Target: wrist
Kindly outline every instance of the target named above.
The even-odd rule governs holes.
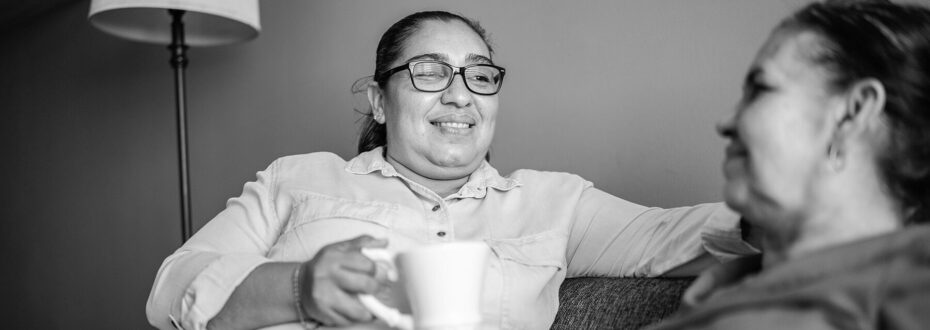
[[[304,329],[312,330],[319,328],[322,324],[313,318],[309,317],[309,313],[306,309],[307,305],[303,300],[305,287],[303,270],[304,270],[306,263],[300,263],[294,270],[292,274],[292,285],[295,311],[299,322]]]

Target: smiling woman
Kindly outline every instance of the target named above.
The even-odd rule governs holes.
[[[780,29],[775,32],[768,43],[762,48],[745,81],[744,96],[740,103],[738,112],[719,125],[719,130],[733,141],[726,149],[724,173],[728,181],[724,196],[731,206],[738,207],[748,219],[768,218],[778,208],[797,209],[809,202],[819,192],[817,188],[823,184],[823,167],[817,162],[823,158],[825,146],[830,144],[834,134],[830,128],[835,124],[833,118],[841,113],[847,102],[844,95],[833,93],[824,78],[828,73],[826,69],[796,59],[814,54],[822,39],[815,32]],[[779,223],[774,225],[792,226],[795,224]],[[745,207],[749,203],[754,207]]]
[[[763,229],[765,255],[745,258],[713,268],[701,276],[685,295],[685,308],[678,319],[668,321],[658,329],[919,329],[930,323],[930,225],[930,130],[930,8],[913,5],[900,5],[881,0],[820,1],[803,8],[776,27],[755,58],[745,81],[744,93],[733,114],[719,125],[718,131],[730,141],[724,162],[726,202],[756,227]]]
[[[487,95],[473,93],[467,85],[476,85],[461,75],[462,79],[456,79],[456,75],[446,75],[445,88],[428,92],[420,92],[423,78],[411,74],[409,78],[396,74],[377,74],[380,82],[369,85],[368,93],[375,121],[386,126],[386,159],[403,175],[422,184],[443,196],[449,195],[463,185],[483,161],[493,138],[499,103],[497,94],[503,77],[498,74],[498,84],[492,84]],[[422,66],[422,60],[429,59],[446,65],[471,66],[480,64],[491,65],[490,49],[482,36],[467,23],[460,20],[445,22],[438,20],[428,20],[420,23],[419,32],[410,36],[405,42],[406,46],[388,66]],[[487,66],[486,71],[497,67]]]
[[[556,314],[559,286],[567,276],[629,276],[692,275],[705,266],[757,251],[741,240],[739,217],[720,203],[670,209],[651,208],[631,203],[594,188],[592,183],[572,174],[522,170],[503,177],[486,159],[496,128],[504,69],[493,63],[493,53],[484,31],[475,21],[447,12],[419,12],[398,21],[385,32],[378,44],[374,80],[365,87],[371,108],[356,158],[346,161],[333,154],[323,152],[279,158],[244,187],[243,193],[162,264],[147,306],[150,323],[164,329],[176,322],[189,329],[216,328],[249,329],[279,325],[316,325],[385,328],[357,299],[357,294],[370,294],[391,288],[379,282],[376,264],[361,253],[362,248],[384,247],[397,252],[419,246],[460,241],[481,241],[493,251],[482,291],[482,327],[548,329]]]

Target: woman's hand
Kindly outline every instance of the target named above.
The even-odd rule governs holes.
[[[373,321],[373,315],[357,300],[357,294],[362,293],[373,294],[378,290],[380,285],[376,278],[376,264],[361,253],[361,248],[381,248],[387,246],[387,241],[364,235],[352,239],[331,244],[324,247],[310,260],[301,265],[300,280],[300,300],[305,313],[314,319],[328,325],[344,326],[356,323]]]

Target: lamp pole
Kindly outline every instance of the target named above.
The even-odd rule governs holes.
[[[181,225],[182,243],[187,241],[191,237],[193,230],[191,219],[191,207],[187,134],[187,122],[185,84],[185,76],[184,72],[188,62],[186,55],[187,46],[184,39],[184,29],[183,20],[184,10],[169,9],[168,11],[172,18],[171,28],[172,32],[172,41],[168,48],[171,53],[170,63],[174,71],[178,137],[181,202]]]
[[[191,46],[213,46],[243,41],[256,37],[260,31],[259,10],[258,0],[91,0],[88,20],[96,27],[105,32],[130,40],[164,45],[170,40],[167,48],[170,52],[170,64],[174,72],[180,187],[182,243],[187,241],[194,233],[192,224],[187,119],[185,81],[185,70],[188,64],[186,53],[189,41]],[[171,18],[171,25],[165,24],[165,9]],[[193,25],[185,28],[183,18]]]

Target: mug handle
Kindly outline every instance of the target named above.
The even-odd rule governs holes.
[[[370,294],[358,294],[359,300],[370,312],[393,328],[405,330],[414,330],[412,315],[403,314],[396,309],[387,306]],[[394,282],[398,280],[398,274],[394,261],[395,253],[384,249],[374,249],[362,248],[361,253],[376,263],[379,272],[385,272],[389,280]]]

